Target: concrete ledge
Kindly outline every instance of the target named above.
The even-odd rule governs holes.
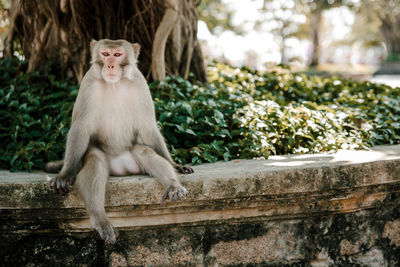
[[[92,230],[77,190],[64,197],[56,195],[49,189],[45,173],[12,173],[0,170],[0,257],[5,257],[7,263],[30,263],[42,260],[49,264],[56,264],[59,256],[55,255],[49,256],[43,247],[51,247],[58,241],[63,242],[61,255],[72,253],[70,240],[80,244],[87,254],[93,254],[88,258],[71,255],[68,264],[96,263],[100,259],[112,266],[141,266],[145,265],[162,266],[215,266],[244,266],[248,264],[301,264],[321,266],[332,264],[400,264],[400,188],[400,145],[375,147],[372,151],[343,151],[333,154],[321,154],[274,156],[267,160],[241,160],[194,166],[195,174],[182,176],[181,180],[190,193],[186,201],[158,205],[163,190],[155,180],[147,176],[111,178],[107,186],[106,209],[113,223],[122,233],[115,247],[104,247]],[[26,253],[34,249],[37,254],[25,255],[24,260],[11,257],[11,249],[23,246]],[[20,243],[27,239],[34,244]]]

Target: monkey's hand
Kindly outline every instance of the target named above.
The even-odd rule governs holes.
[[[68,185],[68,184],[72,186],[74,183],[76,179],[76,175],[70,174],[64,174],[60,173],[55,177],[51,179],[49,184],[55,193],[60,193],[58,194],[64,195],[69,192]]]
[[[165,203],[165,201],[169,199],[173,201],[177,201],[183,199],[188,193],[187,189],[184,187],[180,185],[176,186],[170,186],[170,187],[166,189],[161,201],[161,204]]]
[[[174,164],[175,169],[180,173],[185,174],[190,174],[194,172],[194,171],[191,167],[183,165],[176,164],[175,166]]]

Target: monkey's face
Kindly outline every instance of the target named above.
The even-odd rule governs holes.
[[[99,41],[92,40],[90,44],[92,57],[91,64],[95,65],[93,73],[96,77],[103,79],[106,83],[118,83],[122,77],[132,79],[134,70],[137,69],[137,61],[140,50],[140,45],[136,43],[131,43],[125,40],[115,40],[103,39]]]
[[[102,64],[102,69],[101,73],[103,78],[106,82],[112,83],[116,83],[121,79],[123,70],[122,64],[126,61],[126,51],[122,47],[114,48],[110,48],[104,47],[99,50],[99,56],[101,60]]]

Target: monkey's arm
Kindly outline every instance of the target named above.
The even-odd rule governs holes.
[[[72,126],[68,134],[67,139],[66,150],[63,168],[60,173],[73,173],[75,176],[79,170],[82,158],[87,150],[89,143],[90,135],[85,127],[81,121],[76,121]]]
[[[84,126],[82,121],[78,120],[72,124],[67,136],[67,141],[63,167],[58,175],[50,181],[50,187],[52,187],[54,191],[62,194],[68,192],[67,184],[69,183],[71,185],[75,182],[76,176],[80,168],[82,158],[87,150],[89,143],[90,138],[90,134]]]

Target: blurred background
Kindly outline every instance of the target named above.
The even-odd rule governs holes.
[[[289,65],[292,70],[314,73],[325,72],[358,79],[369,79],[372,74],[400,74],[397,65],[388,63],[399,61],[400,45],[400,2],[395,0],[259,0],[245,1],[223,0],[207,0],[200,3],[199,10],[198,36],[207,59],[227,62],[235,66],[245,65],[261,70],[267,70],[277,64]],[[392,82],[398,84],[398,77],[392,77]]]
[[[259,70],[267,70],[279,64],[288,65],[293,71],[303,71],[309,74],[315,73],[320,74],[326,73],[359,79],[370,79],[372,74],[400,74],[400,69],[396,62],[400,60],[400,5],[398,0],[251,0],[245,1],[223,0],[202,0],[198,6],[198,35],[204,55],[207,61],[217,60],[237,66],[246,65]],[[0,50],[3,50],[9,26],[8,15],[10,4],[10,0],[0,0]],[[397,85],[398,77],[390,76],[392,81]]]
[[[208,59],[217,59],[237,66],[246,65],[259,69],[265,69],[274,64],[286,64],[298,69],[304,69],[315,68],[332,72],[341,72],[353,75],[367,75],[376,71],[384,60],[391,61],[399,60],[400,44],[400,2],[393,0],[260,0],[245,1],[223,0],[209,0],[201,2],[199,9],[199,31],[198,35]]]

